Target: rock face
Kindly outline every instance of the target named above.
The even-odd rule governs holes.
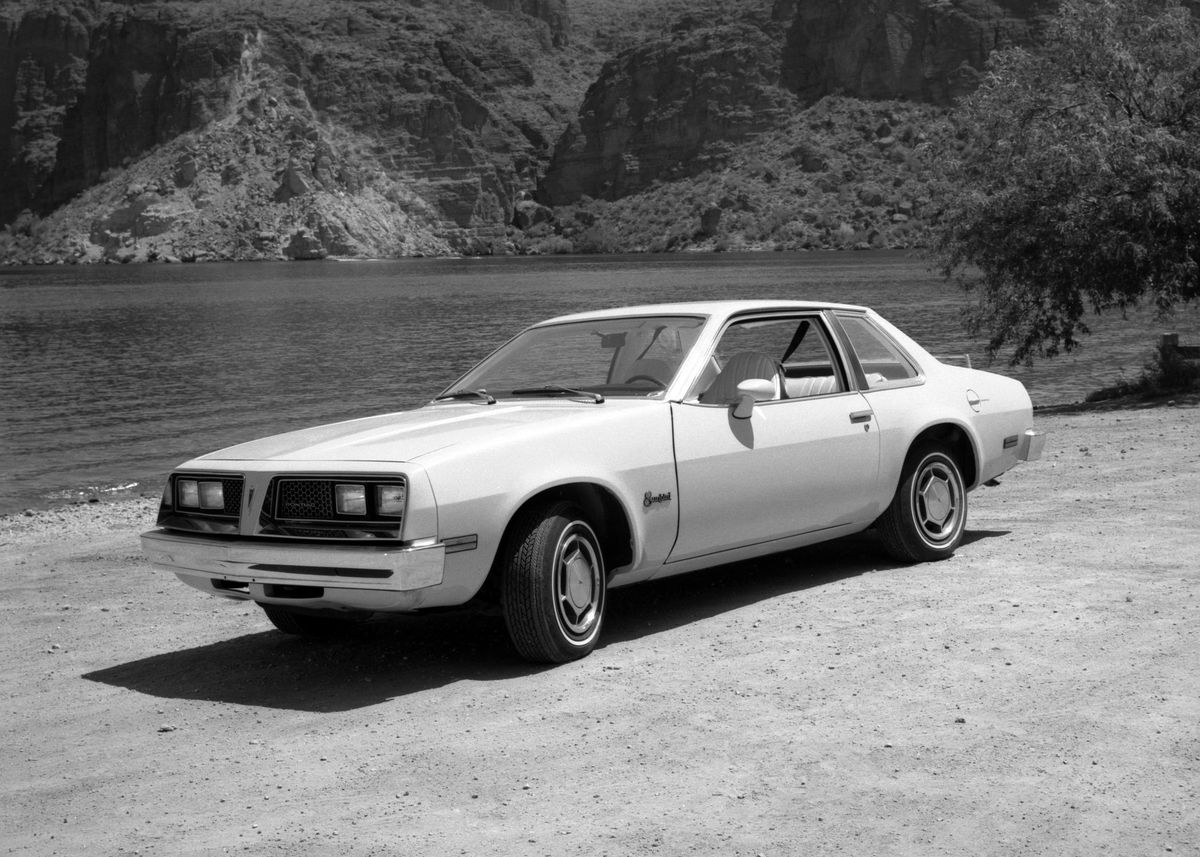
[[[1055,0],[631,0],[590,6],[581,15],[593,24],[591,41],[575,39],[565,0],[260,0],[0,0],[0,129],[0,256],[16,261],[297,258],[522,251],[539,235],[552,253],[574,246],[619,250],[608,224],[583,208],[660,195],[654,205],[689,222],[657,239],[667,249],[686,245],[695,231],[715,245],[736,231],[749,243],[764,240],[746,226],[750,204],[722,178],[737,173],[773,187],[795,172],[786,192],[834,194],[866,172],[793,131],[808,106],[829,94],[943,104],[971,88],[991,49],[1034,41]],[[874,156],[898,164],[912,159],[917,135],[910,127],[897,137],[874,126],[855,130]],[[759,214],[769,234],[839,226],[795,217],[794,199]],[[862,205],[908,218],[909,214],[869,193]],[[849,212],[838,221],[865,235],[867,218]],[[755,140],[788,138],[783,165],[776,145]],[[695,198],[688,181],[715,191]],[[617,52],[600,66],[601,43]]]
[[[0,139],[0,222],[7,222],[24,207],[48,212],[97,182],[104,173],[185,132],[202,126],[224,112],[241,49],[242,34],[211,27],[198,27],[170,16],[122,6],[102,14],[98,3],[71,7],[35,8],[19,18],[0,20],[0,43],[5,45],[0,73],[0,124],[18,132]]]
[[[563,47],[569,43],[570,22],[567,10],[566,0],[478,0],[485,6],[496,11],[508,13],[520,13],[538,22],[545,31],[545,36],[542,40],[555,47]]]
[[[533,186],[538,162],[546,158],[546,128],[562,126],[561,107],[535,100],[515,108],[512,94],[536,84],[531,64],[537,53],[567,42],[566,0],[444,0],[434,15],[423,3],[402,4],[388,0],[336,0],[307,7],[312,18],[297,18],[291,2],[229,3],[113,2],[70,0],[49,4],[11,0],[0,7],[0,126],[12,130],[0,136],[0,225],[14,223],[25,208],[46,220],[38,237],[57,231],[76,257],[92,257],[91,236],[111,256],[115,244],[190,233],[199,240],[201,258],[281,258],[296,232],[292,220],[337,220],[337,230],[306,222],[306,235],[335,241],[325,252],[486,252],[502,241],[519,188]],[[224,239],[208,217],[159,219],[152,235],[123,225],[131,187],[158,194],[171,211],[201,211],[218,205],[228,212]],[[395,222],[415,229],[410,242],[394,232]],[[157,247],[152,252],[188,256],[190,249]],[[263,241],[260,232],[279,227],[278,241]],[[250,220],[256,238],[234,234]],[[168,148],[172,159],[167,176],[160,156]]]
[[[794,7],[794,16],[788,29],[781,75],[783,82],[809,104],[828,94],[837,93],[878,100],[902,98],[945,105],[974,87],[991,51],[1034,42],[1057,3],[1053,0],[818,0],[812,2],[780,1],[777,7]]]
[[[549,206],[570,203],[584,196],[616,200],[660,181],[683,177],[714,166],[737,142],[780,122],[793,108],[792,99],[778,87],[779,45],[769,32],[748,23],[682,30],[622,54],[605,65],[598,80],[589,88],[578,117],[560,139],[538,195]]]

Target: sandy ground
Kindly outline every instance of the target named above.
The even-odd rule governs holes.
[[[152,501],[86,506],[1,519],[3,699],[0,847],[6,854],[289,855],[529,854],[534,855],[1200,855],[1200,408],[1188,407],[1040,416],[1050,436],[1045,458],[974,494],[966,542],[952,561],[902,568],[886,561],[871,535],[613,593],[602,647],[581,662],[544,670],[517,661],[496,618],[448,614],[371,622],[357,638],[323,645],[282,635],[253,606],[210,598],[148,568],[135,537],[152,522]]]

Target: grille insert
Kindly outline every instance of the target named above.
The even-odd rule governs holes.
[[[334,475],[317,477],[305,476],[277,476],[268,486],[259,522],[260,534],[292,538],[338,540],[369,539],[399,539],[403,516],[378,514],[375,486],[406,486],[406,480],[401,476]],[[367,514],[343,514],[336,511],[335,486],[349,484],[366,486]]]
[[[297,520],[331,520],[337,517],[334,504],[334,482],[330,481],[300,480],[286,479],[279,481],[277,503],[275,513],[278,518]]]

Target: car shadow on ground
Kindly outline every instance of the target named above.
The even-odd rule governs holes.
[[[399,697],[460,682],[500,681],[526,676],[552,668],[521,662],[510,644],[501,617],[462,610],[420,615],[376,617],[345,638],[328,641],[301,639],[270,630],[193,648],[160,654],[85,674],[84,679],[163,698],[197,700],[311,712],[341,712],[375,705]],[[874,536],[868,533],[747,562],[737,563],[611,591],[601,648],[637,640],[779,596],[816,588],[898,564],[887,559]],[[1006,533],[969,530],[963,544]]]

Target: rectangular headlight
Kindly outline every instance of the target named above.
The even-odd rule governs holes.
[[[176,481],[177,503],[180,506],[191,507],[196,508],[200,506],[200,502],[199,483],[195,480],[180,479]]]
[[[337,513],[344,515],[367,515],[367,507],[365,486],[360,484],[336,484],[335,489],[335,504]]]
[[[199,484],[199,505],[205,509],[211,509],[224,510],[224,504],[223,483],[219,481],[201,481]]]
[[[406,487],[402,485],[376,485],[376,497],[378,514],[389,516],[402,516],[404,511],[406,496]]]

